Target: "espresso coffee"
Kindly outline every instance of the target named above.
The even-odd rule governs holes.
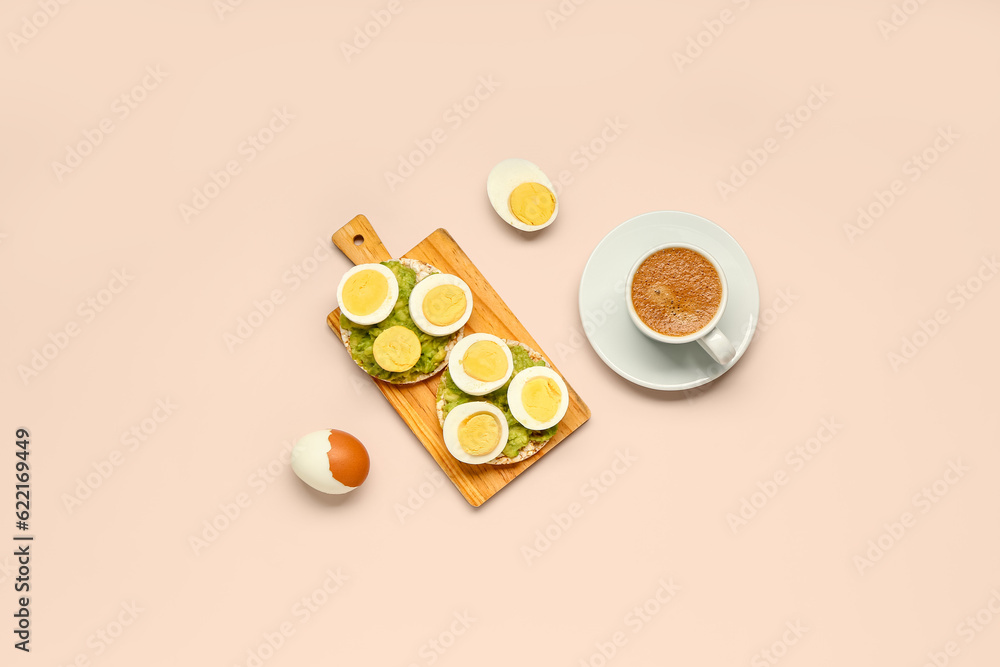
[[[709,324],[719,309],[723,292],[721,279],[713,265],[706,257],[691,249],[678,247],[664,249],[654,253],[644,260],[635,273],[630,295],[634,309],[640,320],[654,331],[667,336],[682,337],[699,331]]]

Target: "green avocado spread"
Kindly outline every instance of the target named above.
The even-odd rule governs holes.
[[[455,406],[472,401],[486,401],[498,407],[505,415],[509,431],[508,442],[502,453],[506,457],[513,458],[532,440],[544,442],[552,438],[558,429],[558,424],[542,431],[531,431],[515,420],[509,409],[507,394],[510,380],[497,390],[483,396],[472,396],[460,390],[453,381],[449,371],[445,370],[438,391],[438,398],[444,400],[443,412],[445,417]],[[515,345],[511,347],[514,368],[511,378],[524,369],[533,366],[545,366],[545,361],[533,361],[523,347]]]
[[[393,260],[381,263],[391,270],[396,277],[399,288],[398,298],[391,314],[384,320],[374,325],[364,326],[353,323],[342,314],[340,316],[340,328],[350,332],[349,347],[352,356],[370,375],[392,383],[402,383],[414,381],[419,377],[433,372],[446,358],[446,346],[450,338],[455,335],[435,337],[422,332],[414,323],[409,312],[409,301],[410,295],[417,281],[415,271]],[[403,326],[413,331],[418,337],[421,347],[421,356],[413,367],[405,371],[393,372],[381,368],[376,362],[373,355],[373,345],[379,334],[393,326]]]

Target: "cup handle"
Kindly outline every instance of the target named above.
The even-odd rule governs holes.
[[[725,335],[716,327],[700,338],[697,341],[706,352],[718,363],[723,366],[727,366],[734,358],[736,353],[734,347]]]

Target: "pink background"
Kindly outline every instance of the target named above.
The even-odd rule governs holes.
[[[542,2],[245,2],[221,16],[211,0],[150,6],[124,1],[70,2],[49,18],[34,0],[14,0],[2,9],[0,267],[4,319],[1,452],[4,545],[13,528],[14,430],[26,426],[32,433],[32,654],[12,650],[13,548],[0,547],[4,659],[50,665],[303,664],[441,665],[578,664],[923,665],[930,657],[968,667],[994,665],[1000,652],[1000,501],[995,343],[1000,285],[988,260],[1000,249],[995,192],[1000,141],[998,5],[987,1],[806,3],[781,0],[700,3],[572,2]],[[440,225],[449,230],[590,405],[592,420],[479,510],[464,502],[391,408],[348,358],[324,323],[347,260],[329,244],[330,234],[357,213],[368,215],[392,253],[403,253]],[[759,276],[763,329],[740,364],[708,390],[670,396],[635,388],[611,373],[582,339],[576,287],[589,252],[610,229],[638,213],[662,209],[689,210],[721,224],[745,247]],[[557,223],[530,239],[505,226],[489,207],[483,182],[491,166],[506,156],[531,159],[554,178],[567,171]],[[344,498],[323,498],[297,480],[280,456],[297,436],[331,426],[355,433],[372,453],[372,473],[362,489]],[[440,127],[445,138],[404,182],[391,189],[384,175]],[[239,170],[202,211],[186,221],[180,210],[231,160]],[[766,144],[777,149],[736,191],[721,195],[718,184]],[[280,302],[245,342],[234,345],[224,338],[277,290]],[[254,158],[242,142],[267,127],[276,108],[294,116]],[[358,54],[342,53],[374,13],[387,23]],[[97,132],[101,140],[69,173],[52,165]],[[482,77],[498,84],[463,118],[448,110],[474,93]],[[793,452],[821,435],[828,440],[808,462]],[[609,119],[625,125],[609,145],[597,140]],[[744,526],[732,523],[744,500],[759,504]],[[852,233],[861,206],[882,215]],[[24,374],[36,352],[50,356],[36,375]],[[791,134],[781,119],[798,111],[801,120]],[[325,592],[328,570],[347,580]],[[830,92],[806,108],[813,87]],[[911,160],[927,150],[926,171]]]

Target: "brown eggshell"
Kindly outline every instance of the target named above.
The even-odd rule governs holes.
[[[370,466],[370,457],[364,445],[354,436],[344,431],[332,429],[329,432],[329,442],[331,446],[328,455],[330,472],[335,479],[348,487],[358,487],[363,483],[369,474]]]

